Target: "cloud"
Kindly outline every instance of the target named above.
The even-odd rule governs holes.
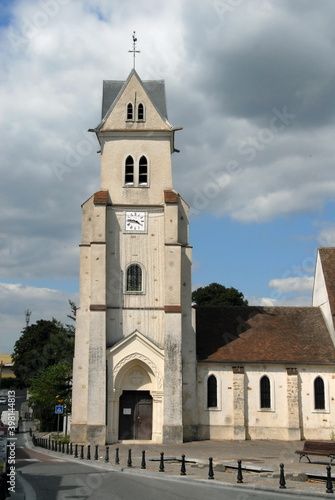
[[[247,299],[250,306],[255,305],[253,306],[270,307],[283,307],[287,306],[292,307],[307,307],[311,306],[311,296],[301,295],[293,297],[282,296],[281,298],[263,297],[248,296]]]
[[[50,320],[54,317],[65,324],[67,323],[71,324],[71,320],[67,319],[67,314],[71,313],[68,301],[70,298],[78,305],[78,294],[74,294],[52,289],[28,286],[16,283],[0,283],[0,319],[2,327],[1,340],[1,353],[11,353],[15,342],[20,336],[22,331],[25,326],[25,312],[28,308],[32,313],[30,319],[30,325],[40,319]]]
[[[309,292],[313,289],[314,277],[302,276],[304,277],[291,277],[280,279],[272,279],[269,284],[270,288],[275,289],[283,293],[291,293],[293,292],[298,293]]]
[[[202,213],[229,218],[239,224],[274,223],[281,217],[322,211],[326,202],[334,203],[335,184],[333,179],[334,163],[335,66],[333,60],[335,4],[326,1],[300,3],[283,0],[226,1],[174,0],[158,3],[151,0],[120,2],[116,0],[19,0],[1,5],[0,41],[2,46],[1,71],[1,174],[0,197],[1,224],[0,245],[0,274],[2,281],[23,286],[25,280],[50,280],[61,283],[78,279],[81,220],[80,205],[99,188],[99,146],[93,134],[86,132],[100,122],[102,79],[126,79],[132,66],[131,35],[135,29],[138,37],[136,67],[141,79],[166,79],[169,119],[173,125],[185,127],[176,136],[176,146],[182,154],[173,156],[174,185],[190,205],[194,217]],[[56,295],[43,289],[43,297],[48,297],[48,315],[55,296],[55,318],[61,309],[58,300],[67,303],[66,291]],[[6,330],[16,336],[25,306],[21,303],[17,317],[6,316]],[[334,245],[333,231],[330,227],[318,228],[320,241]]]
[[[324,227],[319,233],[317,238],[320,246],[324,246],[328,247],[335,246],[335,224],[333,223],[323,223]]]

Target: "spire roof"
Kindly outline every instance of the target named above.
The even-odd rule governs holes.
[[[167,113],[165,91],[165,84],[164,80],[150,80],[142,81],[134,68],[132,69],[126,81],[112,80],[103,80],[102,118],[102,121],[111,108],[112,109],[132,76],[135,74],[142,85],[148,96],[164,120],[168,121]]]

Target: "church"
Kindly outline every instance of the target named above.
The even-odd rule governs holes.
[[[180,443],[184,441],[212,439],[219,440],[274,439],[286,440],[315,439],[332,439],[334,430],[335,394],[335,332],[334,328],[335,302],[335,248],[318,249],[312,307],[192,307],[191,296],[192,248],[189,241],[188,205],[173,187],[171,157],[175,151],[175,133],[182,128],[170,124],[167,115],[164,80],[142,81],[134,67],[125,81],[109,80],[103,82],[102,117],[100,124],[89,131],[95,133],[100,146],[101,164],[100,190],[82,204],[82,238],[80,246],[80,299],[76,323],[71,436],[72,442],[98,444],[124,442]]]

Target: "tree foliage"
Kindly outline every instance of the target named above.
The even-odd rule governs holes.
[[[244,297],[243,293],[232,287],[228,288],[220,284],[216,283],[212,283],[204,287],[201,287],[192,292],[192,301],[194,305],[199,306],[215,306],[219,307],[224,306],[243,306],[248,305],[248,301]]]
[[[72,365],[66,361],[62,361],[39,371],[30,381],[29,396],[29,405],[34,404],[34,416],[40,420],[40,431],[51,431],[56,429],[56,423],[57,417],[55,414],[55,405],[60,404],[65,406],[69,413],[71,410],[71,396],[72,374]]]
[[[18,387],[28,387],[30,379],[35,376],[42,370],[57,363],[61,360],[67,360],[70,364],[72,362],[74,347],[74,338],[72,329],[53,318],[52,320],[39,320],[34,324],[28,326],[23,329],[22,334],[14,346],[14,351],[12,357],[14,365],[13,370],[17,379],[17,383]]]
[[[74,322],[76,321],[76,315],[77,307],[75,303],[75,302],[70,299],[69,298],[69,303],[71,311],[71,313],[66,316]],[[70,333],[75,334],[75,326],[72,324],[66,324],[66,326]]]

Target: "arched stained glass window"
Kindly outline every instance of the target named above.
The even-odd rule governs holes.
[[[323,379],[319,376],[315,378],[314,383],[314,408],[317,410],[324,410],[325,408],[325,390],[324,383]]]
[[[207,407],[209,408],[213,407],[217,407],[217,380],[215,376],[211,374],[208,378],[207,383]]]
[[[132,157],[132,156],[129,155],[126,159],[125,166],[125,184],[133,184],[134,182],[134,161]]]
[[[260,404],[261,408],[271,408],[271,398],[270,385],[270,381],[268,376],[265,375],[261,378],[260,383]]]
[[[127,292],[141,292],[142,290],[142,271],[141,267],[137,264],[132,264],[127,268],[126,279],[126,288]]]

